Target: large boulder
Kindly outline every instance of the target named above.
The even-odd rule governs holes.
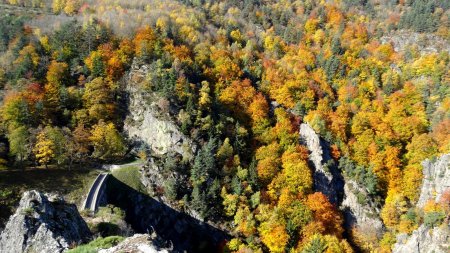
[[[34,190],[25,192],[23,195],[18,208],[14,215],[11,216],[4,230],[0,236],[0,252],[17,253],[25,252],[56,253],[63,252],[72,246],[86,242],[90,239],[91,234],[87,225],[78,212],[75,205],[66,203],[60,196],[56,195],[44,194]]]

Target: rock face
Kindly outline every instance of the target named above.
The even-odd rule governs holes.
[[[147,234],[136,234],[131,237],[127,238],[123,241],[117,245],[108,249],[103,249],[99,250],[99,253],[110,253],[123,252],[144,253],[164,253],[173,252],[168,247],[167,249],[163,242],[161,242],[156,239],[156,235],[151,236]]]
[[[367,197],[368,195],[367,191],[359,186],[355,181],[346,179],[344,187],[344,198],[341,204],[341,208],[343,211],[345,218],[345,224],[347,228],[356,227],[359,231],[363,231],[367,234],[369,233],[375,237],[380,238],[382,234],[384,228],[383,223],[379,217],[379,210],[371,200]],[[364,197],[364,201],[362,201],[358,198],[358,194]]]
[[[393,251],[395,253],[447,253],[450,246],[450,229],[448,223],[435,228],[430,228],[423,224],[409,236],[406,234],[399,234],[397,237],[397,242],[394,246]],[[444,154],[435,161],[426,160],[422,163],[423,167],[423,179],[420,196],[417,205],[421,209],[428,200],[434,199],[435,201],[439,201],[443,193],[450,190],[450,171],[449,167],[450,159],[450,154]]]
[[[423,170],[423,179],[420,196],[417,205],[419,207],[423,207],[429,199],[433,199],[437,202],[439,202],[442,195],[446,190],[450,189],[450,154],[446,154],[439,157],[434,163],[428,159],[422,162]]]
[[[333,204],[338,204],[340,199],[339,193],[342,193],[343,183],[342,179],[332,159],[326,143],[318,136],[310,125],[306,123],[302,123],[300,126],[300,142],[305,145],[306,145],[310,152],[309,158],[314,167],[314,186],[315,190],[324,193]]]
[[[161,98],[149,92],[142,91],[141,85],[145,80],[149,70],[148,66],[144,65],[140,66],[137,63],[133,63],[131,70],[125,79],[125,89],[128,95],[128,108],[129,114],[125,120],[124,131],[130,138],[137,143],[143,144],[155,154],[158,155],[166,154],[167,152],[172,151],[180,154],[187,159],[191,158],[193,151],[193,146],[191,140],[182,133],[178,128],[170,119],[168,112],[164,113],[162,112],[168,108],[164,109],[160,107],[168,107],[167,103],[162,102]]]
[[[4,230],[0,236],[0,252],[16,253],[25,252],[54,253],[66,251],[71,246],[88,241],[91,235],[87,225],[79,214],[75,205],[65,203],[61,197],[56,195],[43,194],[36,191],[29,191],[24,193],[19,206],[15,214],[11,216]]]

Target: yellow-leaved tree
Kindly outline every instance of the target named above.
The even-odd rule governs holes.
[[[46,133],[45,129],[38,133],[36,143],[34,147],[33,151],[38,162],[42,164],[47,168],[49,163],[55,156],[55,144],[49,137]]]
[[[107,123],[100,121],[99,123],[93,126],[92,134],[90,138],[91,142],[94,147],[94,151],[93,156],[100,159],[105,160],[111,160],[125,155],[126,150],[126,146],[123,138],[117,130],[113,123]]]

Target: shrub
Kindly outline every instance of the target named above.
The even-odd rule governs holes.
[[[109,248],[114,246],[124,240],[124,237],[118,236],[111,236],[103,238],[98,238],[95,240],[89,243],[88,245],[98,248]]]
[[[445,218],[445,214],[441,212],[437,212],[433,211],[433,212],[426,213],[424,217],[424,224],[429,227],[434,227],[439,225],[443,222]]]

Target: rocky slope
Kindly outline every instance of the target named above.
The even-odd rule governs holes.
[[[447,226],[439,227],[432,229],[429,228],[424,225],[422,225],[409,236],[405,234],[401,234],[397,236],[397,242],[394,246],[393,253],[447,253],[449,249],[450,245],[450,234],[448,224]]]
[[[423,224],[409,236],[406,234],[401,234],[397,236],[397,242],[394,246],[393,251],[395,253],[443,253],[448,252],[450,245],[450,228],[448,223],[435,228],[430,228]],[[420,196],[417,205],[420,209],[429,200],[434,199],[435,201],[439,201],[443,193],[450,190],[450,154],[444,154],[435,161],[427,160],[422,163],[423,169],[423,181]]]
[[[88,241],[91,235],[88,227],[78,212],[76,206],[71,204],[67,204],[60,196],[56,195],[45,194],[35,191],[29,191],[24,193],[17,210],[15,214],[11,216],[4,230],[0,236],[0,252],[16,253],[25,252],[53,253],[62,252],[70,247]]]
[[[164,104],[158,96],[149,92],[142,91],[142,83],[145,81],[150,68],[146,65],[140,65],[134,62],[129,73],[125,78],[124,82],[125,90],[128,95],[128,114],[124,126],[124,132],[137,144],[143,145],[157,155],[161,155],[173,151],[182,155],[186,160],[192,157],[194,147],[191,140],[182,133],[170,118],[168,112],[164,112],[168,108],[160,108],[169,106]]]

